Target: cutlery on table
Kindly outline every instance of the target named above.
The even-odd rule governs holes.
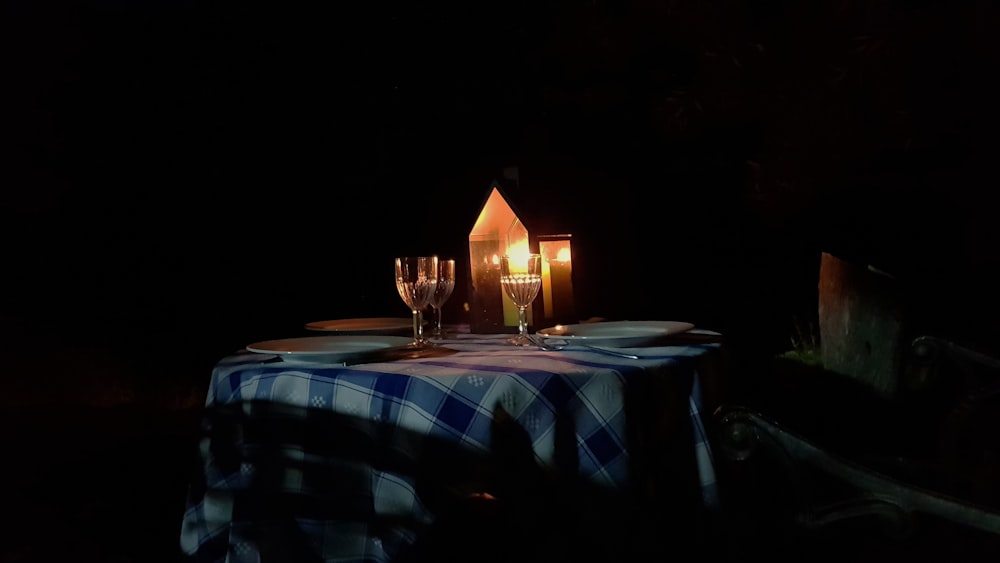
[[[564,343],[556,344],[536,335],[531,339],[539,349],[545,351],[563,351],[568,348],[579,347],[614,356],[632,359],[639,359],[643,356],[630,353],[624,350],[616,348],[607,348],[582,342],[576,342],[560,341],[557,337],[551,340]],[[684,346],[719,343],[723,341],[722,335],[714,332],[691,332],[687,331],[659,339],[652,346]]]
[[[545,351],[562,351],[571,346],[578,346],[590,350],[614,356],[632,359],[640,359],[640,356],[621,351],[604,348],[582,343],[564,344],[557,345],[549,343],[534,335],[531,339],[540,350]]]

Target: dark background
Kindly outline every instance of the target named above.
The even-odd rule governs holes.
[[[931,1],[807,2],[778,1],[494,2],[455,5],[400,2],[335,3],[185,2],[18,2],[4,2],[0,23],[3,58],[2,155],[5,336],[12,345],[45,356],[66,349],[98,349],[145,372],[185,367],[206,380],[213,360],[251,341],[300,335],[304,322],[354,316],[407,316],[390,280],[392,257],[425,252],[457,257],[467,269],[467,237],[493,178],[501,181],[533,234],[572,232],[580,318],[685,320],[725,332],[768,353],[789,347],[789,334],[815,313],[818,254],[825,250],[894,273],[918,304],[918,323],[989,345],[997,319],[995,191],[997,12],[992,3]],[[446,312],[451,321],[462,321],[463,286]],[[517,182],[502,177],[509,166],[517,166]]]

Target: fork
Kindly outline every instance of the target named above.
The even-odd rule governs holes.
[[[579,346],[589,350],[613,356],[639,360],[640,356],[616,350],[599,347],[584,343],[577,343],[573,346]],[[542,351],[563,351],[571,344],[555,345],[547,343],[542,339],[536,336],[529,336],[533,343]]]

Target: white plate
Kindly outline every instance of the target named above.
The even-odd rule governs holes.
[[[413,322],[411,317],[405,318],[359,318],[341,319],[310,322],[305,325],[306,330],[330,332],[341,334],[372,334],[385,333],[394,334],[412,330]]]
[[[357,336],[324,336],[292,338],[259,342],[245,346],[247,350],[258,353],[275,354],[291,359],[310,361],[335,362],[342,362],[364,353],[406,346],[412,338],[397,336]]]
[[[589,344],[595,344],[599,343],[610,346],[624,347],[654,344],[660,338],[694,329],[693,323],[670,321],[608,321],[568,325],[558,325],[540,330],[536,333],[543,337],[568,341],[585,341]]]

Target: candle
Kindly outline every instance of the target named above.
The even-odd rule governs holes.
[[[574,320],[566,317],[574,315],[572,273],[571,260],[551,260],[550,265],[552,293],[553,318],[560,322],[571,322]]]
[[[565,234],[563,235],[543,235],[539,237],[539,248],[543,257],[542,286],[542,294],[544,305],[544,314],[547,323],[570,323],[575,322],[575,311],[572,282],[572,255],[570,237],[573,235]]]
[[[552,286],[551,281],[551,268],[549,259],[544,259],[542,266],[542,290],[544,317],[548,320],[553,318]]]

